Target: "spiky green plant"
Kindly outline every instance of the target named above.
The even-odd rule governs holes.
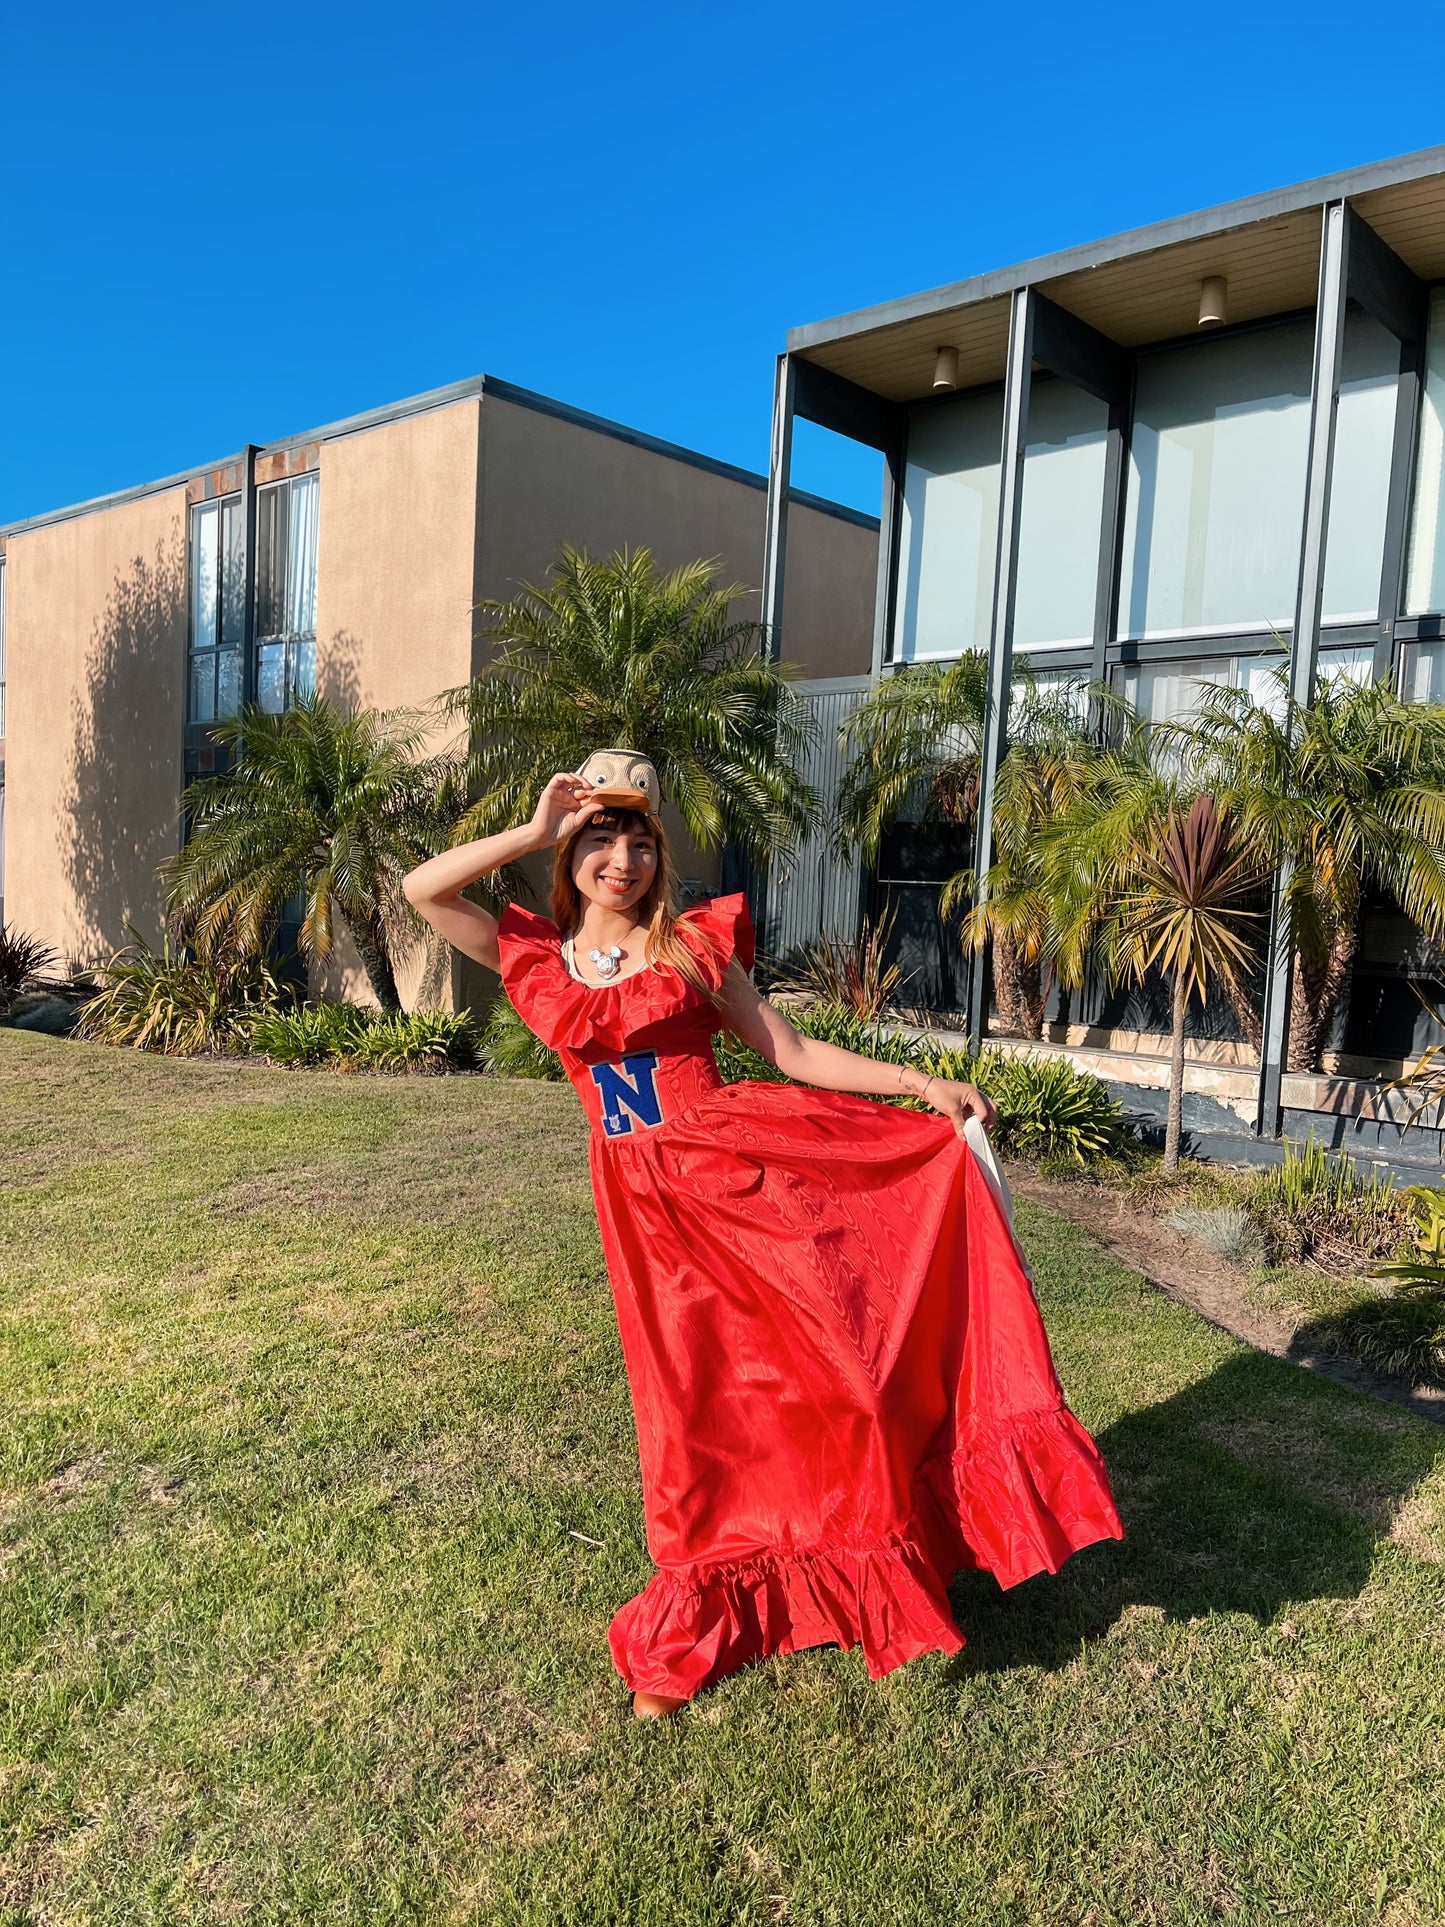
[[[390,1074],[440,1075],[451,1071],[472,1069],[477,1058],[475,1029],[469,1013],[436,1009],[407,1012],[377,1011],[362,1028],[341,1061],[347,1068]]]
[[[760,859],[790,848],[816,815],[816,797],[798,772],[811,727],[806,707],[792,686],[796,671],[769,658],[761,625],[732,613],[740,588],[719,585],[719,563],[702,559],[663,575],[648,549],[623,550],[600,560],[567,546],[541,586],[525,585],[515,599],[480,604],[481,632],[496,652],[472,682],[447,693],[446,705],[469,726],[471,801],[461,833],[479,837],[508,827],[531,813],[541,789],[556,771],[576,768],[598,747],[627,747],[649,756],[656,765],[664,793],[698,847],[711,850],[729,838]]]
[[[40,939],[0,923],[0,999],[19,992],[27,978],[40,975],[55,962],[55,951]]]
[[[266,1012],[257,1019],[251,1030],[251,1048],[255,1053],[287,1068],[305,1068],[330,1063],[347,1057],[366,1029],[370,1013],[358,1007],[340,1002],[323,1002]]]
[[[100,970],[101,989],[83,1008],[76,1025],[77,1034],[88,1039],[178,1056],[247,1050],[255,1022],[275,1010],[283,992],[263,959],[228,952],[201,959],[167,938],[156,952],[132,926],[126,925],[132,940]]]
[[[895,918],[890,914],[875,922],[866,918],[859,935],[853,942],[825,934],[802,946],[776,966],[774,988],[805,993],[824,1003],[847,1009],[866,1019],[876,1019],[895,998],[903,978],[900,965],[885,960]]]
[[[1330,1272],[1352,1275],[1365,1271],[1374,1261],[1394,1254],[1407,1234],[1410,1207],[1407,1194],[1396,1187],[1388,1173],[1360,1174],[1349,1157],[1331,1153],[1312,1135],[1301,1144],[1286,1140],[1282,1164],[1257,1176],[1248,1205],[1267,1235],[1275,1261],[1305,1263]]]
[[[1121,1108],[1101,1081],[1061,1059],[1029,1055],[980,1060],[976,1082],[997,1106],[996,1140],[1001,1151],[1024,1158],[1071,1163],[1081,1168],[1099,1159],[1118,1155],[1125,1139]]]
[[[299,939],[302,954],[321,961],[332,954],[339,924],[349,931],[380,1006],[400,1009],[394,964],[420,937],[421,926],[401,894],[400,879],[415,865],[447,845],[461,799],[459,762],[450,754],[425,752],[426,733],[419,719],[405,712],[345,711],[316,695],[275,716],[252,708],[214,726],[213,733],[237,752],[232,769],[193,784],[183,799],[190,830],[182,849],[162,867],[172,913],[202,956],[224,947],[260,954],[288,899],[305,897]]]

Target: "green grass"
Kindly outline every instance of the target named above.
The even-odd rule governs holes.
[[[1020,1212],[1068,1395],[1107,1453],[1129,1534],[1007,1594],[976,1574],[955,1589],[968,1647],[869,1684],[858,1654],[809,1652],[738,1675],[666,1728],[633,1724],[604,1647],[609,1613],[647,1578],[630,1410],[591,1211],[582,1116],[567,1088],[487,1079],[378,1081],[161,1059],[0,1032],[0,1666],[0,1927],[211,1923],[928,1923],[1435,1923],[1445,1917],[1445,1434],[1235,1344],[1105,1260],[1078,1230],[1035,1209]]]

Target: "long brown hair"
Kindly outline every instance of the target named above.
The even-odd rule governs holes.
[[[646,927],[646,963],[673,969],[712,1002],[717,994],[702,965],[705,958],[717,972],[720,961],[709,937],[692,923],[679,920],[676,874],[665,830],[659,818],[626,808],[603,808],[555,847],[551,892],[552,918],[564,939],[574,935],[583,917],[582,897],[572,876],[573,856],[580,836],[596,829],[616,833],[645,833],[656,842],[657,866],[653,882],[635,907],[641,925]]]

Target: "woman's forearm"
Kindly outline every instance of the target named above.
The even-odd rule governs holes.
[[[820,1088],[851,1094],[881,1096],[920,1095],[929,1075],[914,1065],[897,1065],[864,1056],[824,1041],[798,1036],[795,1043],[786,1044],[777,1052],[777,1067],[794,1079]]]
[[[530,822],[451,848],[419,865],[402,880],[407,899],[417,908],[454,900],[469,884],[546,846],[548,839]]]

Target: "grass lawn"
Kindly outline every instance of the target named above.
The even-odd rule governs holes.
[[[1108,1456],[1129,1534],[1009,1593],[973,1574],[954,1593],[968,1648],[869,1683],[859,1655],[809,1652],[738,1675],[667,1727],[635,1725],[605,1651],[608,1616],[647,1576],[630,1409],[591,1210],[581,1114],[569,1089],[477,1079],[377,1080],[160,1060],[0,1031],[0,1451],[0,1927],[201,1923],[1006,1923],[1439,1923],[1445,1913],[1445,1433],[1239,1346],[1117,1268],[1063,1220],[1021,1211],[1066,1391]]]

